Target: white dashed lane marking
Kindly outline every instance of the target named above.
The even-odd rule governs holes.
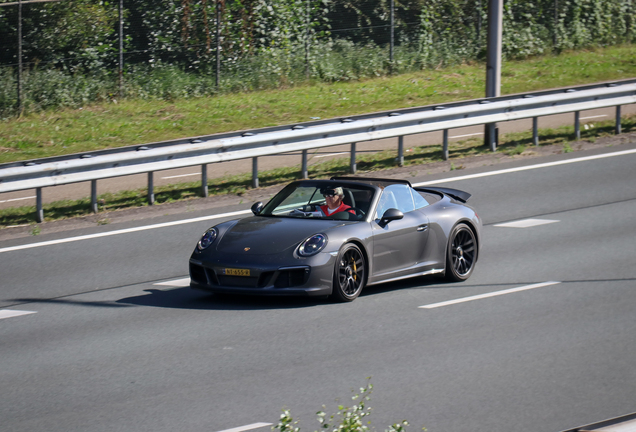
[[[190,285],[190,278],[188,277],[186,278],[178,279],[174,280],[157,283],[156,283],[152,285],[159,286],[182,287],[186,287]]]
[[[249,430],[251,430],[273,425],[270,423],[264,423],[260,422],[262,423],[255,423],[243,426],[230,429],[228,429],[218,432],[241,432]]]
[[[30,311],[10,310],[0,310],[0,319],[2,319],[16,317],[24,315],[33,314],[38,313],[35,311]]]
[[[561,222],[557,220],[537,219],[526,219],[522,220],[499,224],[493,225],[496,227],[519,228],[525,228],[537,226],[554,223]]]
[[[559,284],[560,282],[551,281],[549,282],[539,283],[505,290],[499,291],[473,296],[442,302],[421,306],[418,308],[430,309],[452,305],[466,302],[504,295],[517,292],[538,288]]]

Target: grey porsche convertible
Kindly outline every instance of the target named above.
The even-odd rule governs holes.
[[[252,206],[253,216],[221,223],[208,229],[197,243],[189,262],[191,287],[218,293],[278,295],[307,295],[330,296],[334,301],[347,302],[357,298],[365,286],[436,273],[450,281],[463,281],[471,276],[479,256],[481,220],[472,208],[465,204],[471,194],[456,189],[433,187],[412,187],[409,181],[355,177],[335,177],[329,180],[306,180],[291,182],[266,204],[259,202]]]

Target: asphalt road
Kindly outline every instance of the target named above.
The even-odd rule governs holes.
[[[222,218],[193,222],[202,212],[164,218],[173,225],[135,231],[143,222],[104,226],[0,242],[0,319],[0,358],[0,430],[5,431],[218,431],[277,421],[282,407],[289,408],[304,430],[319,430],[314,414],[325,404],[327,413],[335,412],[338,403],[351,404],[351,390],[365,385],[367,377],[372,377],[371,422],[380,431],[393,422],[408,419],[411,431],[454,432],[559,431],[636,411],[636,295],[636,186],[636,143],[607,149],[559,155],[443,175],[410,179],[413,183],[434,181],[473,193],[472,203],[484,221],[482,252],[474,275],[465,283],[447,284],[430,277],[370,287],[352,304],[334,304],[318,299],[221,299],[183,287],[189,253],[203,230]],[[615,156],[579,160],[617,151],[629,151]]]

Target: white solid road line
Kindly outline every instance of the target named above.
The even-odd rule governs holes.
[[[34,199],[37,197],[35,196],[26,196],[28,197],[23,197],[10,199],[4,200],[0,200],[0,204],[5,203],[18,201],[30,199]]]
[[[34,311],[28,311],[14,310],[10,310],[4,309],[6,310],[0,310],[0,319],[10,318],[25,315],[34,314],[38,312]]]
[[[537,226],[554,223],[561,222],[557,220],[537,219],[527,219],[499,224],[493,225],[496,227],[522,228],[525,228]]]
[[[556,166],[588,161],[618,156],[622,156],[636,153],[636,149],[628,150],[597,155],[570,159],[566,160],[540,164],[526,166],[514,168],[495,171],[491,171],[482,173],[457,177],[436,180],[432,181],[413,184],[414,187],[458,181],[504,174]]]
[[[482,299],[518,292],[537,288],[559,284],[560,282],[551,281],[547,282],[530,285],[499,291],[463,298],[442,302],[421,306],[418,308],[431,309],[451,305]]]
[[[321,158],[333,156],[345,154],[348,154],[348,152],[340,152],[336,153],[333,153],[321,155],[314,156],[314,158]]]
[[[479,133],[473,133],[461,135],[454,136],[450,136],[449,139],[458,138],[468,137],[471,136],[482,135],[485,133],[481,132],[477,132]]]
[[[176,221],[165,223],[120,230],[111,231],[83,236],[74,237],[4,248],[0,248],[0,253],[8,252],[64,243],[104,237],[141,231],[173,226],[227,217],[239,216],[249,214],[250,210],[239,211],[190,219]],[[415,187],[463,180],[484,177],[555,166],[625,155],[636,153],[636,149],[571,159],[563,161],[552,162],[496,171],[491,171],[477,174],[458,177],[442,179],[414,184]]]
[[[190,285],[190,279],[188,276],[187,278],[183,278],[169,281],[162,282],[153,284],[153,285],[158,286],[182,287],[186,287]]]
[[[251,430],[273,425],[270,423],[264,423],[260,422],[262,423],[255,423],[235,428],[223,430],[218,432],[241,432],[249,430]]]
[[[161,179],[169,179],[185,177],[192,176],[197,176],[201,175],[200,171],[199,173],[193,173],[178,175],[171,176],[161,177]]]
[[[593,116],[581,117],[580,120],[590,119],[595,118],[606,117],[609,115],[595,115]]]
[[[190,219],[180,220],[171,222],[125,229],[94,234],[42,242],[38,243],[34,243],[11,247],[1,248],[0,253],[8,252],[58,244],[98,238],[130,233],[179,225],[209,220],[226,217],[238,216],[250,213],[250,209],[222,214],[214,215]]]

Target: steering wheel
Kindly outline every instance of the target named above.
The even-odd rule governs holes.
[[[351,207],[345,211],[354,210],[356,216],[365,216],[366,214],[364,211],[357,207]]]

